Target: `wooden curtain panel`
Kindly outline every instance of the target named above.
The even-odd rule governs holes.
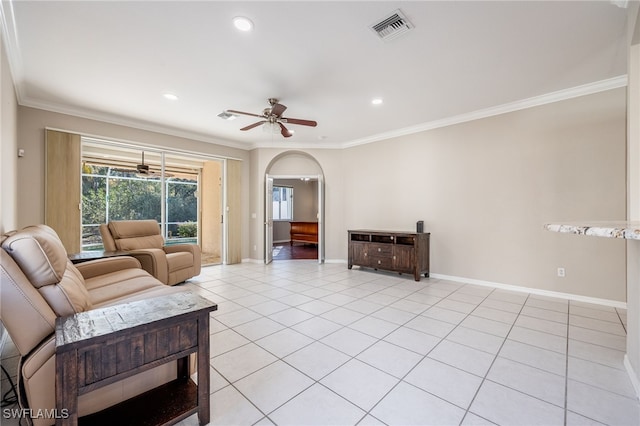
[[[80,135],[50,130],[46,130],[45,145],[45,223],[53,228],[59,235],[68,253],[76,253],[81,251],[81,212],[80,208],[81,198],[81,139]]]
[[[241,161],[235,160],[226,160],[227,206],[226,214],[228,235],[227,242],[227,251],[226,264],[233,264],[242,262],[241,255],[242,226],[241,225],[242,220],[241,199],[241,189],[242,165]]]

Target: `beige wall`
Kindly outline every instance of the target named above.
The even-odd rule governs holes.
[[[0,63],[1,94],[0,115],[1,122],[0,127],[1,131],[0,156],[0,234],[16,228],[18,220],[16,174],[18,160],[17,155],[18,146],[17,141],[17,102],[4,44],[1,39],[0,32],[0,46],[1,50]]]
[[[625,242],[618,240],[574,237],[543,231],[543,223],[581,220],[625,220],[625,89],[622,88],[376,143],[345,150],[344,159],[346,201],[344,214],[346,228],[370,228],[413,230],[417,220],[425,220],[425,232],[431,232],[431,267],[432,273],[620,301],[625,301]],[[557,267],[566,268],[566,278],[557,278]]]
[[[44,223],[44,131],[47,127],[122,141],[126,141],[199,153],[242,160],[242,188],[248,187],[249,177],[249,153],[244,150],[143,130],[26,107],[20,106],[18,110],[18,135],[20,147],[28,153],[20,162],[17,172],[17,193],[30,195],[17,197],[18,220],[16,225],[20,227],[36,223]],[[243,233],[242,250],[242,258],[248,257],[248,242],[249,236]],[[242,191],[242,205],[248,205],[248,191]],[[248,213],[244,212],[241,219],[245,225],[249,220]]]

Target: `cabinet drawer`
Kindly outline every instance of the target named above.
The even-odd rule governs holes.
[[[393,265],[393,261],[392,257],[383,257],[371,256],[369,260],[369,264],[374,268],[389,269],[391,269]]]
[[[369,249],[369,255],[371,256],[382,255],[386,256],[387,255],[391,255],[392,253],[393,245],[391,244],[370,244]]]

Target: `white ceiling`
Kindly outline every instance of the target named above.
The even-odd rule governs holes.
[[[370,141],[399,131],[525,99],[605,80],[619,82],[626,73],[626,10],[607,1],[473,1],[469,2],[449,1],[321,1],[246,2],[242,1],[132,1],[126,2],[98,1],[2,1],[3,33],[20,104],[249,149],[258,146],[339,147]],[[268,97],[277,97],[288,109],[284,116],[318,121],[318,127],[289,126],[297,132],[289,139],[265,133],[259,127],[243,133],[239,129],[258,120],[245,116],[229,122],[216,117],[226,108],[258,113],[268,106]],[[416,28],[395,40],[384,42],[368,27],[399,8]],[[238,15],[249,17],[256,27],[250,34],[236,31],[231,20]],[[176,102],[162,98],[167,91],[180,97]],[[373,97],[383,97],[384,103],[376,107],[370,103]]]

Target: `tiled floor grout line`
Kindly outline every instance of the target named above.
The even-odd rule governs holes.
[[[255,340],[250,340],[246,343],[231,350],[234,350],[252,343],[257,345],[271,354],[277,358],[276,360],[268,364],[253,372],[252,372],[241,378],[239,378],[234,382],[229,381],[226,377],[211,364],[210,363],[210,367],[212,368],[228,382],[232,386],[246,399],[263,414],[266,418],[270,421],[275,424],[270,418],[269,414],[274,412],[305,391],[315,384],[322,386],[326,389],[330,391],[339,397],[352,404],[353,403],[334,391],[333,389],[329,388],[322,383],[321,384],[321,380],[328,376],[350,361],[355,360],[362,362],[379,371],[385,374],[389,374],[389,373],[356,358],[361,354],[374,345],[381,341],[386,337],[405,325],[414,319],[430,309],[433,305],[432,305],[420,313],[416,314],[413,314],[413,317],[402,324],[393,324],[397,326],[391,331],[384,336],[380,338],[375,336],[371,336],[377,340],[370,345],[364,348],[357,354],[353,356],[349,354],[343,352],[336,348],[332,348],[350,357],[343,363],[337,366],[332,370],[326,374],[320,379],[316,380],[294,366],[288,363],[282,358],[278,357],[276,354],[272,353],[258,344]],[[284,402],[279,406],[274,409],[269,413],[265,413],[252,403],[250,399],[239,390],[234,384],[243,379],[277,362],[277,361],[281,361],[312,380],[314,383],[308,387],[303,389],[297,394],[293,396],[288,400]],[[379,319],[373,316],[372,317],[373,312],[369,314],[364,314],[361,312],[353,311],[364,315],[363,318],[356,320],[346,325],[335,323],[341,326],[339,329],[325,336],[320,339],[315,339],[309,336],[306,336],[314,340],[308,344],[285,356],[285,357],[290,355],[307,347],[317,342],[323,344],[327,345],[319,340],[322,339],[345,328],[349,328],[352,330],[362,333],[358,330],[352,329],[348,326],[363,319],[369,317]],[[270,335],[277,333],[285,329],[290,329],[295,332],[300,333],[291,327],[301,323],[309,320],[315,317],[319,317],[322,318],[321,315],[314,315],[314,317],[302,321],[298,323],[287,326],[281,323],[278,323],[284,326],[284,328],[270,334],[263,336],[261,336],[259,340]],[[365,418],[368,416],[371,416],[381,421],[374,416],[369,412],[375,407],[375,405],[368,412],[360,407],[365,413],[363,416],[356,424],[361,422]],[[413,294],[419,291],[417,290],[411,293],[404,297],[398,300],[401,300],[412,294]],[[397,302],[392,302],[386,305],[380,305],[383,307],[388,307],[392,304]],[[401,377],[396,385],[403,381],[403,379],[406,375],[402,378]],[[237,333],[237,331],[233,330],[234,327],[230,327],[226,326],[231,330]],[[388,391],[390,392],[396,387],[394,386]],[[384,399],[384,397],[389,393],[386,393],[380,400]],[[290,307],[284,310],[291,308],[296,306],[288,306]],[[426,358],[428,354],[423,357],[423,359]],[[450,295],[454,293],[455,291],[448,294]],[[385,290],[383,289],[378,291],[380,292]],[[236,327],[240,325],[243,325],[239,323]],[[334,322],[333,321],[326,319],[328,321]],[[363,333],[364,334],[370,336],[369,334]],[[442,337],[441,341],[445,339]],[[363,300],[361,298],[357,300]],[[444,301],[444,298],[440,299]],[[219,354],[215,356],[223,355]],[[393,376],[393,377],[397,379],[397,377]],[[376,303],[374,302],[368,302],[371,303]],[[250,320],[246,323],[251,322]],[[436,345],[432,350],[435,349]],[[409,374],[410,370],[407,374]],[[418,365],[420,361],[419,360]]]
[[[261,346],[254,340],[250,340],[245,344],[238,347],[240,347],[253,343],[257,345],[271,354],[277,358],[276,360],[249,374],[248,375],[238,379],[234,382],[229,381],[226,377],[225,378],[229,384],[234,387],[234,389],[250,402],[252,401],[238,389],[233,383],[234,383],[239,381],[249,376],[250,375],[255,373],[279,361],[281,361],[312,380],[313,380],[313,384],[301,390],[300,392],[293,396],[288,400],[284,402],[279,406],[275,408],[269,413],[265,413],[260,409],[252,403],[264,416],[263,418],[267,418],[270,421],[275,424],[268,415],[274,412],[278,409],[283,406],[296,397],[314,385],[317,384],[324,387],[324,388],[333,393],[339,397],[352,404],[354,404],[330,388],[327,387],[320,381],[324,378],[328,376],[335,371],[347,363],[353,360],[358,360],[356,361],[362,362],[386,374],[390,374],[378,368],[367,363],[363,361],[356,359],[358,355],[359,355],[368,349],[372,346],[381,341],[387,336],[395,331],[405,324],[394,324],[398,326],[386,335],[380,338],[373,336],[372,337],[378,339],[377,341],[366,347],[360,352],[354,356],[352,356],[341,351],[338,349],[332,348],[348,356],[350,358],[343,363],[337,366],[332,370],[326,374],[321,378],[317,380],[309,376],[305,373],[294,366],[286,362],[284,358],[279,358],[276,354],[272,353],[267,349]],[[319,340],[341,330],[345,328],[351,328],[349,326],[333,322],[336,324],[340,325],[342,327],[337,330],[324,336],[320,339],[316,339],[310,336],[304,335],[314,340],[306,345],[289,354],[288,353],[285,357],[290,355],[303,349],[317,342],[319,343],[327,345]],[[295,332],[300,333],[300,332],[294,329],[293,330],[293,326],[309,320],[313,318],[318,317],[322,318],[321,314],[315,315],[313,317],[295,324],[293,324],[290,326],[286,326],[282,323],[278,323],[285,327],[282,329],[267,335],[261,336],[259,340],[263,338],[281,331],[285,329],[290,329]],[[364,314],[365,316],[358,320],[349,323],[352,324],[361,320],[368,317],[375,318],[370,314]],[[356,424],[360,422],[369,415],[372,415],[364,409],[365,414],[363,416]],[[210,367],[214,369],[219,374],[224,378],[224,375],[220,372],[212,365],[210,363]],[[392,304],[396,302],[392,302],[386,305],[382,305],[383,307],[387,307]],[[404,323],[412,320],[420,314],[414,314],[414,317]],[[233,326],[228,328],[237,333],[237,331],[233,330]],[[328,321],[334,322],[333,321],[323,318]],[[296,306],[290,306],[291,308]],[[371,303],[376,303],[374,302],[368,302]],[[250,320],[246,323],[251,322]],[[315,300],[320,300],[319,298]],[[351,329],[355,331],[360,331]],[[429,309],[427,308],[425,311]],[[363,313],[357,312],[361,314]],[[238,326],[243,324],[239,324]],[[379,290],[382,291],[384,290]],[[371,293],[374,294],[376,293]],[[412,294],[414,293],[409,293]],[[363,299],[358,299],[361,300]],[[247,308],[249,307],[244,307]],[[344,308],[347,309],[349,308]],[[358,311],[353,311],[356,312]],[[267,316],[262,316],[265,317]],[[242,336],[245,337],[247,336]],[[238,348],[233,348],[236,349]],[[218,354],[221,355],[223,354]],[[358,407],[361,408],[363,407]]]
[[[488,375],[496,361],[504,345],[507,340],[509,335],[513,329],[517,321],[517,317],[511,325],[509,331],[505,336],[492,361],[484,375],[480,384],[477,388],[467,408],[464,416],[461,422],[462,423],[470,411],[470,409],[473,404],[486,380]],[[530,298],[528,294],[521,307],[520,312],[518,313],[518,317],[526,305],[527,300]],[[473,413],[471,414],[478,415]]]
[[[406,383],[432,395],[437,398],[455,406],[452,402],[432,393],[418,387],[410,383],[405,381],[405,378],[420,364],[428,357],[430,353],[442,343],[459,325],[464,319],[456,326],[444,336],[440,338],[440,341],[435,345],[408,371],[401,377],[399,381],[386,392],[367,413],[367,415],[372,415],[371,412],[401,383]],[[432,305],[416,316],[422,315],[439,303]],[[480,305],[481,302],[476,305],[476,307],[465,316],[465,319],[469,317],[473,311]],[[461,421],[462,423],[468,412],[468,408],[467,407]],[[482,301],[486,300],[493,291],[491,291]],[[456,292],[452,291],[447,297]],[[446,297],[441,299],[441,301],[446,299]],[[452,366],[450,366],[456,368],[458,367]]]

